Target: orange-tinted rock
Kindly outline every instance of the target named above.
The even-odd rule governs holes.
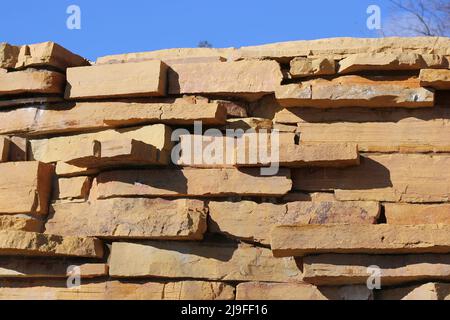
[[[11,230],[31,232],[41,232],[43,227],[43,221],[37,219],[33,217],[22,215],[13,215],[15,216],[7,215],[0,215],[0,230]]]
[[[420,82],[421,86],[434,88],[440,90],[450,90],[450,69],[441,69],[437,70],[433,69],[422,69],[420,75]]]
[[[61,73],[42,70],[26,70],[24,71],[11,72],[0,74],[0,96],[24,94],[62,94],[64,90],[65,80],[65,76]]]
[[[428,283],[421,285],[416,285],[402,288],[388,289],[380,291],[377,295],[377,300],[411,300],[415,301],[422,300],[450,300],[450,284],[442,283]]]
[[[290,63],[290,73],[294,78],[297,77],[320,76],[325,75],[332,75],[336,73],[336,63],[334,59],[332,59],[321,57],[310,57],[306,58],[298,57],[293,59]]]
[[[54,199],[66,199],[70,200],[77,199],[87,199],[91,185],[91,178],[84,176],[68,178],[59,178],[55,184],[54,189],[53,195]]]
[[[5,137],[1,137],[0,135],[0,162],[4,162],[8,161],[9,157],[10,145],[10,140]]]
[[[389,203],[384,204],[386,220],[388,224],[412,225],[419,224],[445,224],[450,225],[450,204],[409,204]]]

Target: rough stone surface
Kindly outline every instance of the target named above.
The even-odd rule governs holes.
[[[55,184],[53,192],[53,198],[56,199],[68,200],[79,199],[87,199],[91,185],[91,178],[84,176],[68,178],[59,178]]]
[[[438,225],[423,225],[409,226],[391,225],[344,224],[340,225],[309,225],[287,226],[274,226],[271,235],[271,247],[275,257],[300,256],[323,253],[352,253],[385,254],[430,253],[450,253],[450,226]]]
[[[62,94],[64,90],[65,80],[65,76],[57,72],[54,72],[42,70],[28,70],[24,71],[11,72],[0,74],[0,96],[24,94]]]
[[[70,237],[64,237],[30,232],[16,231],[0,231],[0,255],[42,256],[67,256],[80,257],[101,258],[103,255],[103,243],[97,239],[90,238]]]
[[[27,161],[28,159],[28,142],[27,138],[26,138],[15,136],[9,138],[9,161],[12,162]]]
[[[290,63],[290,73],[292,77],[304,77],[313,76],[332,75],[336,73],[336,63],[334,59],[332,59],[321,57],[310,57],[306,58],[298,57],[293,59]]]
[[[271,61],[240,61],[236,62],[203,63],[195,64],[180,64],[172,65],[169,71],[169,94],[194,94],[198,93],[219,95],[224,96],[237,96],[250,99],[258,98],[266,94],[273,93],[282,80],[282,74],[278,63]]]
[[[403,79],[405,78],[385,78],[381,81],[377,78],[354,76],[342,76],[332,80],[318,79],[298,84],[288,84],[279,87],[276,92],[276,97],[281,106],[286,107],[305,107],[328,108],[351,107],[369,107],[373,108],[390,107],[408,107],[412,108],[423,107],[434,107],[434,92],[420,86],[419,80],[415,78]]]
[[[77,99],[81,98],[86,99],[112,97],[142,97],[165,96],[166,92],[167,70],[167,66],[160,61],[147,61],[146,62],[106,65],[100,65],[84,67],[71,68],[67,69],[67,84],[65,96],[68,99]]]
[[[10,144],[10,140],[5,137],[1,137],[0,135],[0,163],[3,162],[7,162],[9,158]]]
[[[250,169],[243,170],[231,169],[186,169],[182,170],[166,169],[145,170],[113,171],[101,173],[96,179],[99,199],[128,196],[150,196],[171,197],[194,196],[222,197],[231,195],[256,196],[282,196],[291,190],[292,184],[289,170],[281,169],[276,176],[260,176],[260,170]]]
[[[450,158],[446,155],[391,154],[393,155],[370,155],[361,157],[361,166],[337,169],[332,168],[298,169],[291,171],[295,190],[308,191],[323,191],[334,190],[337,200],[360,200],[365,201],[370,200],[377,201],[417,203],[446,202],[450,200],[450,171],[441,169],[450,167]]]
[[[407,287],[391,289],[383,290],[377,294],[377,300],[411,300],[415,301],[420,300],[450,300],[450,284],[442,283],[429,283],[421,285],[416,285]]]
[[[21,215],[14,216],[4,215],[0,215],[0,230],[11,230],[31,232],[41,232],[43,227],[43,222],[35,218],[29,216]]]
[[[429,69],[423,69],[420,73],[420,82],[421,86],[434,88],[440,90],[450,90],[450,70],[446,69],[439,70]]]
[[[49,165],[38,162],[10,162],[0,164],[0,214],[23,214],[45,215],[47,214],[50,195],[52,178],[54,169],[52,165]]]
[[[381,287],[396,285],[400,285],[413,282],[436,280],[448,281],[450,278],[450,256],[441,254],[399,255],[353,255],[326,254],[322,255],[303,257],[303,271],[304,281],[317,285],[343,285],[366,284],[369,278],[372,274],[367,269],[372,266],[378,266],[381,271]]]
[[[201,240],[206,230],[207,209],[202,201],[185,199],[170,200],[158,199],[120,198],[81,203],[75,203],[59,202],[52,205],[52,210],[46,225],[46,233],[67,236],[88,236],[110,238],[124,238],[170,240]]]
[[[213,201],[208,204],[210,217],[209,220],[209,232],[222,233],[235,238],[257,242],[264,244],[270,244],[270,234],[271,228],[275,225],[300,224],[327,224],[342,223],[371,224],[376,223],[380,212],[379,204],[375,202],[309,202],[305,201],[301,202],[294,202],[286,204],[274,204],[268,203],[258,204],[254,202],[247,201],[235,202],[215,202]]]
[[[51,280],[39,281],[16,281],[5,281],[3,286],[0,289],[0,299],[31,300],[234,300],[234,288],[228,284],[217,282],[187,281],[173,282],[145,282],[141,281],[137,282],[121,281],[96,281],[84,283],[78,288],[67,289],[66,281]]]
[[[115,277],[148,277],[181,278],[202,279],[232,281],[267,281],[280,282],[299,281],[301,277],[301,272],[292,258],[280,259],[274,258],[269,249],[233,244],[216,243],[212,244],[204,243],[191,243],[149,242],[145,244],[120,243],[115,242],[112,247],[110,263],[110,276]]]
[[[372,292],[365,287],[361,286],[347,287],[321,288],[305,283],[273,283],[249,282],[239,284],[236,289],[236,300],[300,300],[298,301],[307,300],[372,300],[373,298]]]
[[[450,204],[409,204],[389,203],[383,204],[386,218],[388,224],[410,225],[421,224],[443,224],[450,225]]]

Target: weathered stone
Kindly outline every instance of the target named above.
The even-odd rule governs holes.
[[[319,288],[310,284],[304,283],[271,283],[250,282],[239,284],[236,289],[236,300],[305,300],[372,300],[373,298],[372,292],[363,286]]]
[[[440,254],[400,255],[358,255],[324,254],[326,255],[308,256],[303,258],[303,280],[314,285],[325,285],[330,286],[335,285],[366,284],[369,278],[373,275],[368,268],[375,266],[379,267],[381,274],[380,279],[382,287],[402,284],[410,282],[426,281],[432,279],[446,281],[450,279],[450,256]]]
[[[9,162],[0,164],[0,214],[27,214],[46,215],[51,191],[51,184],[54,169],[52,165],[49,165],[38,162]]]
[[[78,199],[87,199],[91,185],[91,178],[84,176],[68,178],[61,178],[57,179],[57,181],[54,186],[54,190],[53,195],[54,199],[65,199],[69,200]]]
[[[427,121],[407,121],[398,123],[388,122],[353,123],[349,122],[327,123],[299,123],[298,130],[301,134],[301,143],[353,143],[358,145],[359,151],[366,152],[450,152],[450,142],[447,138],[450,134],[450,119],[436,119]]]
[[[44,105],[54,103],[61,103],[65,100],[59,96],[43,96],[35,97],[26,97],[8,96],[0,97],[0,109],[6,108],[19,107],[23,107],[26,105]]]
[[[428,283],[421,285],[416,285],[407,287],[390,289],[382,290],[377,294],[377,300],[443,300],[450,300],[450,284],[442,283]]]
[[[215,101],[223,105],[224,105],[225,108],[229,117],[246,118],[248,117],[247,109],[247,105],[241,102],[237,102],[221,100],[217,100]]]
[[[15,231],[0,231],[0,255],[42,256],[65,256],[82,257],[101,258],[103,255],[103,245],[100,240],[92,238],[68,237],[63,237],[55,235],[49,235],[31,232]]]
[[[147,126],[112,130],[107,130],[94,133],[90,133],[68,136],[63,136],[46,139],[42,139],[30,140],[31,150],[30,158],[47,163],[62,161],[67,162],[85,156],[92,156],[92,145],[94,141],[99,141],[118,140],[127,138],[137,140],[154,146],[159,150],[170,150],[172,145],[171,137],[172,131],[168,126],[161,124]],[[79,147],[84,145],[84,148]]]
[[[252,100],[256,100],[266,94],[273,93],[282,80],[282,75],[279,64],[273,61],[239,61],[237,62],[203,63],[191,64],[180,64],[172,65],[169,71],[169,94],[194,94],[199,93],[211,95],[212,94],[222,96],[236,96]]]
[[[28,159],[28,141],[26,138],[15,136],[9,138],[10,143],[9,144],[9,161],[14,162],[23,161],[27,161]]]
[[[253,129],[257,131],[260,130],[270,130],[274,127],[273,126],[272,120],[268,119],[256,118],[236,118],[232,119],[228,119],[227,124],[223,129],[224,130],[237,130],[241,129],[245,131],[251,129]]]
[[[273,124],[273,129],[276,130],[280,131],[282,133],[296,133],[297,131],[297,126],[287,125],[278,123],[274,123],[276,124]]]
[[[166,95],[167,66],[160,61],[147,61],[144,62],[120,64],[102,65],[72,68],[67,69],[67,85],[65,95],[66,99],[74,99],[81,98],[86,99],[112,97],[143,97],[162,96]]]
[[[215,202],[213,201],[208,204],[210,217],[208,232],[223,233],[234,238],[258,242],[264,244],[270,244],[270,232],[273,226],[277,225],[298,224],[326,224],[341,223],[372,224],[376,223],[380,212],[380,207],[378,203],[374,202],[298,202],[294,202],[286,204],[274,204],[268,203],[258,204],[254,202],[247,201],[235,202]]]
[[[366,53],[351,55],[339,62],[339,73],[344,74],[365,71],[386,71],[409,70],[419,70],[428,66],[420,54],[410,53],[398,53],[385,52],[381,53],[374,53],[364,54]]]
[[[56,167],[55,172],[58,177],[70,178],[73,177],[91,175],[96,175],[101,171],[97,168],[83,168],[70,165],[64,162],[60,161],[56,163]]]
[[[8,215],[0,215],[0,230],[14,230],[18,231],[37,232],[41,232],[43,227],[43,222],[35,218],[23,215],[12,216]]]
[[[305,107],[328,108],[351,107],[370,107],[374,108],[389,107],[408,107],[412,108],[423,107],[434,107],[434,92],[424,88],[420,87],[419,80],[415,78],[404,79],[399,77],[385,78],[381,81],[377,78],[373,77],[347,76],[343,76],[332,80],[318,79],[309,81],[298,84],[293,84],[283,85],[278,88],[275,94],[277,99],[281,106],[286,107]]]
[[[66,278],[70,275],[79,274],[82,279],[101,277],[108,275],[108,268],[107,264],[99,263],[86,263],[76,259],[59,258],[11,257],[0,257],[0,278]]]
[[[3,162],[7,162],[9,158],[10,146],[10,141],[8,138],[0,136],[0,163]]]
[[[285,282],[301,280],[301,272],[298,268],[293,258],[275,259],[269,249],[235,244],[213,243],[165,242],[151,242],[138,244],[113,242],[110,260],[110,276],[115,277],[149,277],[201,279],[231,281],[262,281]],[[128,263],[133,260],[133,264]]]
[[[249,196],[282,196],[291,190],[292,183],[289,177],[289,170],[281,169],[276,176],[260,176],[260,169],[248,169],[244,170],[230,169],[186,169],[182,170],[166,169],[117,171],[103,172],[95,179],[98,186],[98,198],[102,199],[127,196],[150,196],[171,197],[194,196],[222,197],[234,195]]]
[[[87,236],[109,238],[124,238],[170,240],[201,240],[206,229],[207,210],[202,201],[185,199],[169,200],[159,199],[124,198],[120,199],[112,199],[81,203],[58,202],[52,205],[52,211],[46,224],[46,233],[67,236]]]
[[[298,57],[293,59],[290,63],[290,75],[295,78],[296,77],[320,76],[323,75],[332,75],[336,73],[336,64],[335,60],[323,57],[310,57],[306,58]]]
[[[439,70],[429,69],[423,69],[420,73],[420,82],[421,86],[434,88],[438,90],[450,90],[450,70],[446,69]]]
[[[23,71],[11,72],[0,74],[0,96],[24,94],[60,94],[64,92],[65,76],[57,72],[53,72],[44,70],[27,70]]]
[[[450,226],[440,225],[423,225],[409,226],[380,224],[376,225],[362,224],[358,225],[354,224],[330,225],[318,225],[276,226],[272,229],[271,238],[271,247],[275,257],[300,256],[323,253],[352,253],[385,254],[428,253],[450,253]]]
[[[64,108],[50,109],[50,107],[30,107],[0,112],[0,121],[5,124],[0,128],[0,133],[25,133],[29,135],[40,135],[52,133],[78,132],[91,130],[157,123],[180,125],[191,125],[196,121],[202,121],[204,125],[226,125],[226,109],[221,103],[211,102],[189,103],[184,98],[171,101],[146,103],[142,102],[79,102]]]
[[[0,299],[29,300],[234,300],[234,288],[230,285],[218,282],[189,281],[171,282],[148,282],[140,281],[136,282],[122,281],[95,281],[87,282],[83,281],[80,287],[67,289],[66,281],[58,280],[46,280],[32,281],[28,280],[22,281],[15,280],[11,281],[2,281],[2,287],[0,287]]]
[[[336,201],[336,199],[334,193],[323,193],[319,192],[315,193],[290,192],[282,198],[283,203],[284,202],[293,202],[302,201],[323,202],[332,202]]]
[[[389,203],[384,204],[386,220],[388,224],[414,225],[419,224],[445,224],[450,225],[450,204],[426,204],[422,205],[418,204],[409,204]]]
[[[447,202],[450,198],[450,171],[441,169],[450,167],[450,157],[446,155],[392,154],[388,155],[367,155],[361,157],[361,166],[337,169],[332,168],[304,169],[298,169],[291,171],[295,190],[306,191],[334,191],[338,200],[360,200],[364,201],[371,200],[378,201],[420,203],[441,202]]]
[[[30,67],[53,67],[62,70],[64,70],[69,67],[89,65],[89,62],[80,56],[76,55],[55,43],[51,42],[45,42],[36,44],[20,46],[13,46],[6,43],[0,43],[0,67],[5,68],[20,69]]]

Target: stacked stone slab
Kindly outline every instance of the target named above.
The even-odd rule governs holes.
[[[175,49],[102,57],[94,64],[53,43],[18,46],[0,44],[0,299],[77,299],[236,300],[284,299],[301,300],[444,299],[450,296],[450,187],[450,75],[450,38],[406,38],[362,39],[340,38],[283,43],[235,49]],[[375,269],[381,273],[380,291],[366,286]],[[68,289],[68,283],[79,277],[82,285]],[[278,158],[264,157],[264,151],[277,154]],[[204,155],[214,147],[213,160]]]

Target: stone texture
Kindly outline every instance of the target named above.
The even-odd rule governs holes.
[[[330,80],[318,79],[309,81],[298,84],[288,84],[279,87],[276,92],[276,97],[281,106],[286,107],[305,107],[328,108],[351,107],[369,107],[373,108],[390,107],[406,107],[413,108],[434,106],[434,92],[420,86],[419,80],[415,78],[406,79],[403,77],[385,77],[381,80],[375,77],[345,76]]]
[[[272,120],[268,119],[256,118],[236,118],[232,119],[228,119],[227,124],[223,129],[224,130],[237,130],[241,129],[245,131],[251,129],[253,129],[257,131],[262,130],[270,130],[274,127],[273,126]]]
[[[26,138],[15,136],[9,138],[9,161],[13,162],[26,161],[28,160],[28,142],[27,138]]]
[[[31,232],[41,232],[43,227],[43,223],[42,221],[32,217],[23,215],[9,216],[11,215],[0,215],[0,230],[11,230]]]
[[[100,240],[92,238],[70,237],[64,237],[30,232],[14,231],[0,231],[0,255],[40,256],[67,256],[78,257],[101,258],[103,255],[103,245]]]
[[[173,282],[146,282],[140,281],[136,282],[122,281],[100,281],[82,282],[81,286],[77,288],[68,289],[66,285],[66,281],[50,280],[41,281],[16,281],[3,281],[0,290],[0,299],[29,300],[234,300],[234,288],[228,284],[217,282],[187,281]]]
[[[383,204],[386,218],[388,224],[401,225],[430,224],[443,224],[450,225],[450,204],[409,204],[389,203]]]
[[[377,295],[377,300],[411,300],[415,301],[422,300],[450,300],[450,284],[442,283],[426,283],[428,284],[416,285],[407,287],[390,289],[380,291]]]
[[[361,286],[345,287],[341,287],[319,288],[307,283],[273,283],[250,282],[239,284],[236,289],[236,300],[291,300],[295,301],[312,300],[372,300],[373,298],[372,292],[365,287]]]
[[[275,257],[301,256],[324,253],[352,253],[385,254],[428,253],[450,253],[450,226],[438,225],[421,225],[411,226],[391,225],[344,224],[340,225],[314,225],[280,226],[274,227],[271,234],[271,247]]]
[[[395,71],[399,70],[403,71],[408,70],[419,70],[428,66],[422,55],[413,53],[397,53],[386,52],[380,53],[358,54],[349,56],[339,62],[339,74],[345,74],[364,71]]]
[[[450,173],[442,168],[450,167],[450,158],[446,155],[391,154],[387,155],[368,155],[361,157],[361,165],[357,167],[343,168],[337,168],[298,169],[291,171],[295,190],[306,191],[329,191],[334,190],[337,200],[350,200],[400,202],[418,203],[447,202],[450,198]]]
[[[420,73],[420,82],[421,86],[434,88],[438,90],[450,90],[450,70],[448,69],[437,70],[431,69],[423,69]]]
[[[152,145],[133,139],[125,138],[114,140],[103,140],[105,141],[94,140],[90,146],[83,143],[79,144],[79,148],[86,148],[86,153],[66,162],[69,164],[84,168],[99,168],[108,167],[144,165],[167,165],[169,162],[169,151],[161,151]]]
[[[45,215],[47,214],[50,195],[52,178],[54,169],[51,165],[44,164],[40,162],[9,162],[0,164],[0,214],[23,214]]]
[[[68,99],[77,99],[81,98],[85,99],[113,97],[141,97],[162,96],[166,95],[167,66],[160,61],[146,61],[146,62],[92,66],[72,68],[67,69],[67,84],[65,96]]]
[[[150,242],[143,244],[122,243],[114,242],[112,248],[110,263],[110,276],[115,277],[153,277],[203,279],[229,281],[267,281],[280,282],[299,281],[301,277],[301,272],[292,258],[280,259],[275,259],[269,249],[235,244],[213,243],[214,244],[203,243],[175,242]],[[133,264],[128,263],[133,260]]]
[[[96,175],[100,172],[100,168],[84,168],[71,165],[60,161],[56,163],[56,167],[55,172],[58,177],[69,178],[80,176],[93,175],[91,176]]]
[[[450,143],[446,137],[450,135],[450,119],[434,119],[426,121],[407,121],[398,123],[390,122],[380,122],[358,123],[345,122],[329,123],[299,123],[298,130],[301,135],[301,143],[353,143],[358,145],[358,149],[363,152],[450,152]]]
[[[336,64],[335,60],[323,57],[310,57],[306,58],[298,57],[293,59],[290,63],[290,75],[295,78],[296,77],[320,76],[327,75],[332,75],[336,73]]]
[[[159,199],[123,198],[80,203],[58,202],[52,205],[52,210],[46,225],[46,233],[67,236],[89,236],[106,238],[110,239],[125,238],[167,240],[201,240],[206,230],[207,209],[202,201],[185,199],[169,200]]]
[[[84,176],[68,178],[59,178],[55,184],[53,194],[54,199],[70,200],[77,199],[87,199],[91,185],[91,178]]]
[[[0,74],[0,96],[26,94],[62,94],[64,90],[65,80],[65,76],[57,72],[54,72],[42,70],[27,70],[23,71],[11,72]]]
[[[381,285],[382,287],[422,281],[437,280],[448,281],[450,278],[450,256],[441,254],[399,255],[358,255],[324,254],[326,255],[309,256],[303,258],[303,271],[304,281],[318,286],[323,285],[332,286],[337,285],[366,284],[371,274],[367,269],[372,266],[378,266],[381,271]]]
[[[0,278],[67,278],[71,273],[71,266],[79,268],[80,275],[82,279],[94,278],[108,276],[108,265],[103,263],[87,263],[74,258],[53,258],[7,257],[0,257]]]
[[[91,147],[94,141],[104,142],[103,141],[126,139],[134,139],[154,146],[159,150],[170,150],[172,145],[171,138],[172,131],[168,126],[161,124],[147,126],[112,130],[107,130],[94,133],[89,133],[67,136],[62,136],[46,139],[38,139],[30,140],[31,150],[30,158],[47,163],[62,161],[67,162],[85,156],[89,156],[93,153]],[[84,148],[79,147],[84,145]]]
[[[282,196],[291,190],[292,183],[289,177],[289,170],[281,169],[276,176],[260,176],[260,171],[253,169],[240,170],[234,169],[186,169],[182,170],[166,169],[138,170],[102,172],[96,179],[98,190],[98,199],[128,196],[150,196],[171,197],[194,196],[222,197],[234,195],[249,196]]]
[[[3,162],[7,162],[9,158],[10,145],[10,141],[8,138],[0,136],[0,163]]]
[[[157,123],[161,123],[177,125],[191,125],[196,121],[202,121],[204,125],[224,125],[226,121],[226,109],[223,104],[214,102],[198,102],[194,103],[181,99],[163,101],[147,102],[78,102],[72,105],[63,106],[63,108],[39,107],[28,107],[0,112],[0,120],[5,124],[0,129],[0,133],[25,133],[29,135],[37,135],[59,133],[79,132],[91,130]]]
[[[240,61],[236,62],[203,63],[193,64],[180,64],[172,65],[169,71],[169,94],[192,94],[201,93],[210,95],[233,96],[255,100],[266,94],[273,93],[282,80],[282,75],[279,64],[273,61]]]
[[[380,212],[380,207],[378,203],[374,202],[308,202],[306,201],[283,204],[277,204],[265,203],[259,204],[251,201],[231,202],[216,202],[212,201],[208,204],[209,210],[209,232],[222,233],[235,238],[256,242],[269,245],[271,228],[276,225],[299,224],[328,224],[341,223],[372,224],[376,223]]]
[[[336,197],[335,197],[334,193],[326,193],[320,192],[314,193],[290,192],[282,198],[282,201],[285,202],[309,201],[314,202],[332,202],[336,201]]]
[[[55,103],[61,103],[65,100],[60,96],[49,95],[51,96],[42,96],[26,97],[18,96],[20,97],[14,96],[8,96],[0,97],[0,109],[4,109],[8,108],[9,109],[13,107],[23,107],[27,105],[43,105]]]
[[[69,67],[89,65],[89,62],[80,56],[76,55],[55,43],[51,42],[45,42],[36,44],[20,46],[13,46],[6,43],[0,43],[0,68],[6,68],[19,69],[33,67],[53,67],[62,70],[62,71]]]

